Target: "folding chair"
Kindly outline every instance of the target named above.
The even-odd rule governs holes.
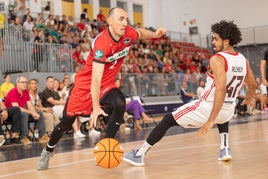
[[[11,127],[12,123],[8,121],[4,121],[3,125],[2,126],[3,134],[5,138],[6,139],[10,138],[12,133],[11,131]]]
[[[36,125],[36,121],[31,117],[33,116],[29,116],[28,123],[29,137],[31,137],[31,141],[38,141],[38,137],[35,135]]]

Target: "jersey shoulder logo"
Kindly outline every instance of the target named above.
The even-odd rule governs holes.
[[[104,52],[100,50],[96,50],[94,56],[94,58],[101,59],[103,57],[104,53]]]
[[[126,44],[130,43],[130,38],[127,38],[123,40],[124,44]]]

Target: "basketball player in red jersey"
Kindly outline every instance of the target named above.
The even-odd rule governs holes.
[[[54,129],[46,148],[42,152],[37,168],[39,170],[44,170],[48,168],[49,160],[53,153],[55,146],[62,136],[63,132],[71,127],[74,121],[77,116],[91,116],[90,125],[90,129],[96,126],[97,118],[102,115],[107,125],[106,137],[113,138],[117,132],[123,120],[123,116],[125,109],[125,98],[122,92],[115,85],[114,80],[121,67],[124,58],[128,53],[132,42],[139,38],[145,39],[148,38],[158,38],[166,34],[166,28],[159,28],[154,32],[141,28],[135,29],[128,25],[128,15],[126,11],[120,8],[116,7],[109,11],[107,22],[109,27],[103,31],[93,40],[91,50],[85,66],[75,77],[75,83],[65,107],[62,120]]]
[[[218,157],[218,161],[227,161],[231,160],[231,152],[229,146],[228,132],[229,120],[233,117],[235,106],[235,101],[239,91],[245,79],[249,87],[246,99],[242,103],[254,106],[255,82],[254,76],[247,60],[243,55],[234,50],[233,46],[237,44],[241,41],[241,33],[237,25],[232,22],[221,21],[211,26],[213,34],[212,38],[213,49],[216,53],[210,58],[210,69],[207,74],[207,77],[205,91],[201,99],[190,102],[178,108],[174,111],[164,116],[159,125],[155,127],[139,150],[134,150],[131,152],[125,152],[124,160],[129,163],[136,166],[141,166],[145,165],[143,158],[146,152],[156,143],[160,141],[170,127],[178,125],[187,128],[199,128],[196,136],[201,136],[207,133],[212,128],[214,124],[217,124],[221,140],[220,151]]]

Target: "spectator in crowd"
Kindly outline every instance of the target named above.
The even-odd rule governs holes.
[[[194,98],[197,98],[197,95],[193,93],[189,92],[187,88],[188,88],[187,82],[186,81],[182,81],[181,84],[181,91],[180,89],[181,98],[184,104],[191,102]]]
[[[260,78],[256,77],[255,82],[256,80],[256,95],[255,93],[256,107],[258,103],[259,105],[260,106],[255,108],[258,110],[259,110],[263,111],[266,107],[267,95],[267,91],[264,85],[262,85]]]
[[[50,35],[51,35],[53,39],[53,43],[59,44],[57,43],[59,43],[61,38],[61,34],[58,32],[59,28],[59,25],[55,23],[57,22],[54,22],[54,28],[51,30]]]
[[[236,99],[236,104],[237,102],[235,109],[235,113],[239,115],[245,115],[247,112],[247,105],[242,103],[243,101],[246,97],[248,89],[247,84],[248,83],[244,82],[240,90]]]
[[[17,2],[16,11],[18,16],[22,17],[25,12],[25,6],[26,8],[25,1],[26,0],[17,0]]]
[[[98,14],[97,15],[97,20],[98,20],[104,23],[106,21],[106,17],[103,15],[103,11],[100,9]]]
[[[74,83],[75,76],[81,69],[82,68],[78,65],[77,64],[74,68],[74,73],[72,75],[70,81],[71,79],[71,83]]]
[[[48,18],[45,20],[44,25],[45,25],[50,29],[52,29],[54,26],[54,22],[53,15],[48,15]]]
[[[44,36],[43,29],[39,29],[37,35],[36,37],[35,35],[34,41],[34,45],[35,43],[32,56],[33,59],[34,71],[39,71],[41,70],[40,65],[42,64],[44,56],[43,57],[44,52],[43,54],[43,48]]]
[[[69,16],[68,19],[68,21],[67,21],[70,28],[73,28],[75,21],[74,23],[73,16]]]
[[[84,19],[84,20],[88,18],[88,9],[86,8],[84,8],[83,11],[80,16],[80,19]]]
[[[54,21],[54,25],[57,25],[59,27],[60,22],[60,18],[59,15],[55,15]]]
[[[29,15],[26,16],[26,20],[23,24],[23,26],[27,31],[31,31],[33,29],[34,25],[34,24],[31,19],[31,16]]]
[[[0,89],[0,99],[3,99],[4,100],[10,90],[14,88],[14,84],[12,83],[11,82],[11,78],[9,74],[5,74],[4,77],[4,82],[1,84]]]
[[[27,16],[30,16],[32,22],[33,20],[33,18],[30,14],[30,8],[26,8],[25,11],[25,13],[22,18],[22,23],[23,23],[27,20]]]
[[[52,108],[54,112],[60,119],[62,116],[62,112],[64,108],[64,103],[65,105],[66,101],[62,100],[58,93],[59,92],[54,91],[54,77],[52,76],[48,76],[46,79],[46,88],[42,91],[41,98],[42,106],[46,108]]]
[[[201,98],[204,93],[205,89],[204,90],[205,84],[205,82],[202,78],[199,82],[199,85],[196,92],[197,96],[198,99],[202,99]]]
[[[53,110],[59,118],[62,118],[64,107],[65,102],[66,104],[66,100],[62,99],[59,93],[61,92],[57,89],[60,89],[59,86],[55,85],[54,80],[55,82],[54,77],[50,76],[48,76],[46,80],[46,88],[42,93],[42,99],[41,99],[43,107],[52,107]],[[74,133],[74,137],[82,138],[86,136],[85,135],[81,133],[80,128],[81,125],[77,119],[76,118],[76,122],[73,125]],[[65,90],[65,94],[64,97],[68,98],[68,93],[67,95]]]
[[[0,98],[0,146],[4,144],[5,142],[5,138],[3,135],[2,127],[1,127],[3,123],[8,122],[12,123],[11,124],[11,132],[10,143],[13,144],[19,144],[20,142],[19,136],[20,130],[20,129],[21,111],[19,107],[12,107],[8,109],[6,107]]]
[[[263,59],[260,60],[260,65],[261,79],[264,86],[266,86],[267,90],[268,93],[268,48],[264,53],[264,55]]]
[[[15,25],[18,27],[22,28],[23,26],[21,21],[21,17],[19,16],[17,16],[15,20],[14,26]]]
[[[8,24],[14,24],[15,22],[16,16],[17,18],[15,11],[16,10],[12,7],[9,11],[9,15],[8,13],[7,18]]]
[[[36,79],[31,79],[28,84],[28,88],[31,100],[36,110],[39,110],[43,112],[45,128],[48,135],[50,136],[51,133],[53,129],[59,122],[60,121],[59,118],[54,112],[51,107],[43,107],[41,101],[40,96],[39,98],[38,84],[38,80]]]
[[[70,75],[66,73],[67,74],[64,74],[61,82],[60,83],[60,90],[61,90],[66,86],[70,85]],[[64,97],[61,98],[64,99]]]
[[[20,132],[21,141],[24,145],[31,144],[31,142],[28,137],[29,127],[28,129],[28,124],[29,120],[33,120],[35,121],[35,125],[38,130],[39,138],[39,142],[47,142],[49,138],[46,134],[43,113],[40,111],[35,109],[35,108],[31,101],[30,97],[29,92],[27,89],[27,78],[23,76],[19,76],[16,80],[16,86],[8,93],[6,98],[5,100],[5,104],[8,109],[12,107],[19,107],[21,111],[21,134]]]

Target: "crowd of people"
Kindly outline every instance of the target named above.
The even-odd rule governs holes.
[[[130,73],[143,74],[185,74],[181,82],[181,89],[180,93],[184,103],[187,103],[196,98],[200,98],[204,84],[204,75],[207,71],[208,65],[207,57],[202,53],[201,49],[197,50],[192,54],[184,53],[182,48],[173,44],[165,35],[159,39],[140,39],[133,42],[132,47],[126,57],[120,70],[120,76]],[[37,18],[32,18],[29,7],[21,11],[15,8],[11,8],[8,15],[7,20],[7,24],[20,26],[30,32],[32,42],[39,43],[70,44],[73,49],[73,57],[75,65],[74,70],[75,74],[85,65],[93,39],[107,27],[106,19],[101,10],[96,19],[90,20],[87,15],[87,9],[84,9],[79,22],[75,22],[72,16],[67,17],[64,15],[61,16],[48,14],[39,13]],[[43,95],[39,95],[38,86],[38,80],[34,79],[26,80],[29,84],[28,89],[31,102],[36,112],[33,120],[40,119],[41,126],[46,127],[46,133],[48,137],[51,134],[52,130],[62,116],[63,107],[68,96],[68,92],[74,79],[73,77],[65,77],[62,83],[55,79],[51,76],[46,79],[46,91]],[[1,86],[0,98],[5,99],[8,91],[15,87],[10,81],[10,76],[5,74],[4,78],[5,82]],[[247,113],[252,114],[257,112],[252,109],[248,109],[240,105],[243,98],[243,91],[238,97],[237,114],[242,115]],[[260,107],[257,109],[262,110],[266,109],[266,100],[264,95],[256,95],[256,100]],[[73,124],[74,136],[79,137],[85,137],[79,129],[81,125],[80,120],[75,120],[77,121]],[[187,91],[187,84],[200,83],[196,94]],[[24,140],[20,141],[26,144],[30,143],[28,136],[23,136]],[[135,82],[131,85],[134,92],[130,93],[135,96]],[[162,82],[168,83],[168,77],[163,77]],[[24,133],[26,133],[27,127],[25,122]],[[139,123],[136,123],[136,128],[140,129]],[[136,122],[142,113],[141,112],[135,120]],[[29,121],[27,114],[24,121]],[[20,81],[17,81],[16,87],[18,88]],[[44,136],[41,129],[40,137]],[[151,83],[154,80],[148,78]],[[32,115],[33,111],[27,113]],[[9,106],[14,106],[14,104],[9,104]],[[167,85],[163,84],[164,89]],[[135,28],[140,25],[134,25]],[[128,80],[131,84],[131,79]]]
[[[43,13],[39,13],[35,19],[28,8],[21,10],[21,8],[10,7],[9,13],[6,18],[6,24],[20,27],[29,32],[29,40],[37,44],[43,43],[54,44],[67,44],[72,46],[72,58],[74,61],[74,65],[84,66],[92,44],[93,39],[104,30],[107,26],[106,18],[103,14],[101,10],[95,19],[89,19],[87,15],[87,9],[84,9],[79,20],[76,20],[71,16],[62,15],[62,16]],[[140,39],[135,41],[132,48],[127,56],[121,71],[128,73],[182,73],[187,72],[187,68],[191,74],[194,73],[198,74],[206,72],[208,63],[207,58],[207,52],[203,53],[201,48],[193,47],[196,51],[191,53],[183,51],[183,47],[172,43],[167,36],[164,36],[160,39]],[[38,51],[37,55],[35,55],[34,61],[35,69],[38,69],[39,63],[48,59],[42,59],[42,49],[35,48],[33,51]],[[137,28],[140,28],[140,23],[132,25]],[[150,28],[153,32],[156,29]]]

